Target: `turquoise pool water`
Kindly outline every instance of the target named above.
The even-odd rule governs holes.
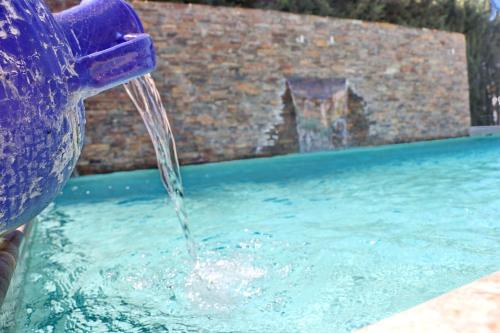
[[[156,171],[131,172],[73,179],[53,206],[46,211],[34,228],[24,264],[23,286],[15,316],[9,323],[11,331],[28,332],[349,332],[429,299],[500,268],[500,137],[451,140],[376,148],[270,158],[186,167],[182,169],[193,234],[200,244],[200,262],[194,263],[189,257],[172,207],[165,204],[165,193]]]

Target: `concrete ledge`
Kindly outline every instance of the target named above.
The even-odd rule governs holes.
[[[496,135],[500,135],[500,126],[474,126],[469,129],[470,136],[483,136]]]
[[[424,332],[429,333],[433,332],[446,333],[500,333],[500,271],[486,277],[401,313],[358,331],[355,333],[419,333]]]

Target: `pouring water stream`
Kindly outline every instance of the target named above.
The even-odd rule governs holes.
[[[158,160],[158,165],[163,183],[172,201],[184,235],[187,242],[188,252],[193,259],[197,261],[197,255],[196,244],[191,235],[189,224],[188,215],[184,203],[184,193],[175,142],[171,127],[158,90],[151,75],[147,74],[145,76],[135,79],[124,85],[127,92],[140,114],[151,137]]]
[[[162,181],[172,201],[186,241],[189,254],[194,261],[193,271],[188,276],[185,283],[187,297],[195,306],[204,311],[229,311],[235,303],[254,296],[259,293],[258,288],[254,290],[252,282],[261,278],[266,274],[265,270],[254,266],[248,260],[242,261],[236,257],[228,257],[218,258],[206,257],[200,258],[197,252],[197,245],[191,235],[187,212],[184,202],[184,194],[174,137],[159,93],[152,77],[149,74],[131,81],[125,85],[125,89],[141,115],[153,142],[158,161]]]

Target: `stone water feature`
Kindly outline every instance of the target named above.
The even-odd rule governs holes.
[[[336,149],[362,145],[366,142],[369,126],[365,115],[364,104],[362,99],[355,95],[349,87],[346,79],[303,77],[294,76],[287,79],[287,92],[284,96],[291,96],[284,102],[291,104],[296,118],[297,136],[300,152],[310,152]]]

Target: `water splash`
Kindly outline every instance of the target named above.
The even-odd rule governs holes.
[[[203,253],[199,256],[198,247],[191,235],[189,226],[188,215],[184,203],[184,195],[175,142],[165,109],[152,77],[148,75],[131,81],[124,87],[141,115],[153,142],[163,183],[172,201],[186,239],[188,251],[194,261],[191,273],[186,277],[184,287],[187,301],[195,308],[202,312],[229,312],[238,305],[252,297],[260,294],[260,289],[255,287],[253,283],[266,275],[266,270],[252,265],[251,258],[239,258],[232,255],[215,258],[213,253]],[[134,282],[134,288],[141,288],[145,285],[143,279]]]
[[[266,270],[259,267],[253,266],[250,260],[242,260],[242,258],[231,258],[214,258],[196,262],[193,271],[187,277],[185,283],[185,291],[188,301],[201,313],[230,312],[243,302],[254,296],[259,296],[263,290],[253,285],[253,281],[263,278],[266,274]]]
[[[153,143],[157,158],[162,181],[172,201],[182,229],[185,238],[187,242],[188,251],[192,258],[197,259],[196,244],[191,235],[188,216],[184,203],[184,193],[175,142],[168,118],[158,90],[150,74],[145,75],[145,76],[135,79],[124,85],[127,92],[140,114],[145,124]]]

